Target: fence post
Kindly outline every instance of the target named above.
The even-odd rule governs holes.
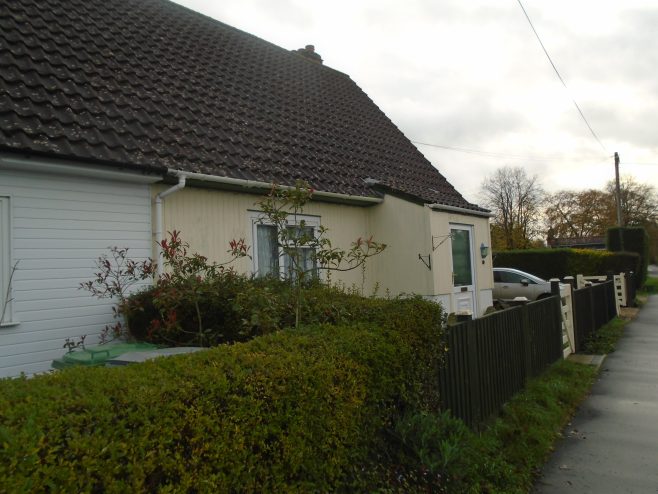
[[[577,289],[577,284],[576,279],[572,276],[568,276],[564,278],[564,282],[571,285],[572,289],[572,291],[576,289]],[[551,290],[553,290],[552,284],[551,286]]]
[[[588,338],[592,336],[598,329],[596,326],[596,299],[594,295],[594,286],[592,285],[591,289],[587,291],[589,296],[590,302],[590,315],[589,313],[590,321],[590,327],[591,329],[588,335]]]
[[[524,353],[524,381],[526,384],[532,376],[532,337],[530,324],[528,304],[524,304],[521,308],[521,317],[523,341]]]
[[[482,420],[480,388],[479,361],[478,343],[477,340],[476,325],[471,322],[465,322],[465,328],[467,336],[468,373],[469,377],[471,405],[472,410],[473,424],[479,424]]]
[[[564,332],[568,333],[566,337],[570,340],[568,322],[563,320],[563,313],[562,296],[559,279],[553,278],[550,281],[552,295],[557,297],[557,319],[560,330],[558,334],[560,353],[563,357]],[[573,306],[571,306],[571,313],[567,315],[567,319],[573,320]],[[570,278],[572,279],[567,282],[573,283],[574,281],[573,277],[568,277],[564,279],[566,281]]]
[[[611,308],[610,302],[611,304],[610,295],[610,289],[604,290],[605,296],[604,296],[606,316],[606,324],[611,318],[611,313],[610,306]],[[614,297],[614,273],[611,271],[607,271],[606,278],[607,282],[611,282],[612,287],[612,293]],[[616,306],[616,299],[614,302]],[[616,313],[616,307],[615,311]]]

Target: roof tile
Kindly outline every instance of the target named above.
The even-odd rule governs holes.
[[[428,202],[437,202],[481,211],[465,200],[348,76],[166,0],[12,0],[0,12],[0,147],[6,150],[27,151],[140,166],[151,166],[289,184],[297,178],[308,180],[316,189],[366,196],[376,194],[363,180],[374,177],[387,187]]]

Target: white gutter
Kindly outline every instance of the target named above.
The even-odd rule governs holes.
[[[163,216],[162,212],[163,208],[163,199],[167,196],[176,192],[184,188],[186,184],[186,177],[183,175],[178,175],[179,183],[157,194],[155,198],[155,213],[156,233],[155,231],[156,247],[157,273],[158,277],[163,274],[162,257],[162,248],[160,243],[163,239]]]
[[[168,169],[168,173],[176,176],[180,178],[184,177],[190,180],[194,180],[218,183],[237,186],[247,188],[254,188],[268,190],[272,188],[272,183],[219,176]],[[332,199],[336,201],[370,204],[378,204],[384,201],[382,198],[374,197],[368,197],[338,193],[323,191],[314,191],[312,196],[320,198]],[[289,190],[295,189],[293,186],[278,186],[278,188]]]
[[[4,154],[0,156],[0,169],[4,169],[22,172],[34,172],[66,176],[85,177],[135,183],[151,184],[162,180],[162,174],[146,175],[138,171],[124,171],[107,167],[83,164],[79,164],[70,161],[55,159],[26,158],[11,156]]]
[[[437,203],[429,204],[427,206],[432,209],[463,214],[468,215],[484,217],[490,218],[494,216],[494,214],[490,212],[478,211],[460,207],[441,204]]]

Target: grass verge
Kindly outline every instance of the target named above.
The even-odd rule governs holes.
[[[414,459],[423,466],[406,479],[413,485],[398,485],[398,489],[384,490],[379,492],[418,492],[511,494],[528,492],[565,426],[589,390],[596,374],[595,368],[567,361],[559,361],[537,378],[530,381],[525,389],[506,404],[500,416],[479,433],[470,430],[461,421],[446,414],[424,414],[405,418],[397,428],[404,450],[408,452],[406,472],[414,471],[408,468]],[[425,479],[420,486],[417,479]]]
[[[530,382],[526,390],[516,396],[505,406],[501,415],[492,425],[477,438],[476,444],[483,453],[476,455],[484,460],[475,465],[474,476],[467,484],[467,492],[498,492],[503,493],[528,492],[536,475],[545,462],[562,430],[588,392],[595,378],[596,370],[592,367],[561,361],[549,369],[544,375]]]
[[[630,321],[617,317],[612,320],[595,332],[585,344],[585,352],[590,354],[599,355],[608,354],[614,352],[617,342],[622,335],[625,325]]]
[[[648,277],[644,285],[638,292],[638,294],[647,295],[654,293],[658,293],[658,277]]]

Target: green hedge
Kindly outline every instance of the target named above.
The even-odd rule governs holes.
[[[617,227],[608,229],[607,234],[607,249],[614,252],[623,251],[636,253],[640,259],[638,266],[635,272],[639,274],[637,286],[639,288],[644,285],[648,275],[649,253],[649,237],[644,227]]]
[[[639,256],[632,252],[613,252],[600,250],[580,249],[533,249],[529,250],[515,250],[496,252],[494,256],[494,267],[507,267],[519,269],[530,273],[545,279],[558,278],[580,274],[587,276],[598,275],[606,275],[610,270],[614,273],[627,272],[637,272],[639,264]]]
[[[439,305],[416,298],[372,303],[362,315],[372,320],[348,326],[319,325],[298,330],[282,331],[239,344],[226,345],[195,354],[162,359],[124,368],[71,369],[30,379],[0,380],[0,492],[297,492],[370,491],[378,488],[375,464],[381,461],[389,447],[386,432],[406,410],[438,410],[437,374],[444,350],[441,343],[443,316]]]
[[[131,335],[138,340],[159,344],[181,346],[189,345],[210,346],[224,343],[243,342],[258,336],[295,325],[293,293],[289,282],[273,279],[251,278],[229,272],[212,280],[200,280],[196,282],[200,293],[199,308],[203,315],[204,341],[199,341],[197,315],[194,305],[187,299],[181,298],[163,314],[152,301],[164,290],[171,289],[155,286],[131,296],[121,308],[128,318]],[[367,320],[380,304],[377,299],[358,296],[340,289],[318,284],[304,289],[301,304],[301,321],[305,324],[348,324],[356,320]],[[164,324],[164,318],[173,313],[177,324],[168,326]]]

